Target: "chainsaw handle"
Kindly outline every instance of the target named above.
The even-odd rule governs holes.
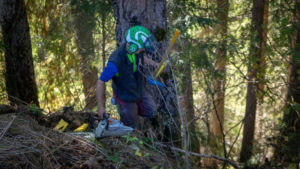
[[[105,120],[108,124],[108,120],[110,116],[110,114],[106,113],[102,115],[104,116],[103,117],[101,120],[98,115],[90,115],[89,118],[89,124],[88,124],[90,128],[96,128],[99,122]]]
[[[104,114],[103,115],[103,120],[107,121],[106,122],[105,127],[105,129],[108,129],[109,125],[109,120],[110,114],[106,113]]]
[[[104,113],[103,116],[103,118],[101,118],[97,115],[94,116],[94,118],[100,121],[103,120],[107,120],[110,116],[110,114],[108,113]]]

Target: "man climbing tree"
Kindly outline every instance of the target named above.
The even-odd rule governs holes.
[[[6,88],[10,102],[18,104],[33,103],[39,105],[37,93],[37,85],[36,87],[34,68],[32,54],[31,42],[28,22],[27,21],[26,9],[25,7],[24,0],[2,0],[0,3],[0,22],[4,39],[5,53],[6,72],[5,73],[6,84]]]

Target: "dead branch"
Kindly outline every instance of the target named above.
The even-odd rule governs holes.
[[[193,152],[184,152],[186,151],[175,147],[171,147],[160,143],[155,142],[157,143],[153,143],[155,144],[163,147],[170,148],[172,150],[177,151],[183,153],[187,153],[194,156],[205,158],[213,158],[218,160],[223,161],[229,164],[235,168],[235,169],[239,169],[238,165],[234,162],[226,158],[224,158],[214,155],[215,154],[205,155]]]

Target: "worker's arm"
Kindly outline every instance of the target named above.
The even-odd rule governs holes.
[[[145,63],[150,65],[156,68],[159,66],[159,63],[156,62],[151,59],[150,59],[145,56],[144,57],[144,61]]]
[[[103,118],[103,114],[107,113],[104,107],[104,90],[105,82],[106,82],[112,78],[114,76],[115,76],[118,71],[116,65],[112,62],[109,61],[107,64],[107,65],[101,74],[97,82],[96,94],[97,98],[97,102],[98,114],[99,118]]]
[[[103,118],[103,114],[107,113],[106,112],[106,110],[105,110],[103,102],[104,98],[104,87],[105,83],[101,80],[98,79],[97,84],[96,92],[97,98],[97,108],[98,108],[97,110],[99,118],[103,119],[101,118]]]

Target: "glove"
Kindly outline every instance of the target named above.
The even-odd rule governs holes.
[[[160,87],[165,87],[165,85],[161,83],[156,80],[154,81],[151,76],[151,74],[148,78],[148,83],[152,85],[156,85]]]

